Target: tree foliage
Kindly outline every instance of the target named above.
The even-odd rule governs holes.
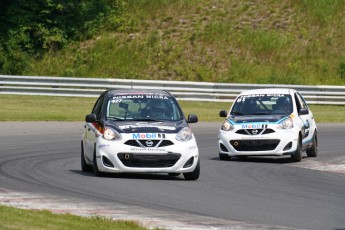
[[[116,15],[121,13],[121,8],[125,1],[103,0],[36,0],[32,1],[22,0],[1,0],[0,7],[0,73],[5,74],[20,74],[30,62],[30,58],[40,56],[46,52],[53,52],[65,46],[68,42],[85,38],[92,36],[108,16],[110,14]]]

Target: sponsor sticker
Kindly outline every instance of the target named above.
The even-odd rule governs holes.
[[[150,94],[146,95],[114,95],[113,97],[113,101],[118,102],[116,101],[121,101],[123,99],[146,99],[144,98],[153,99],[160,99],[167,100],[168,98],[167,96],[158,94]]]
[[[275,94],[271,93],[273,94],[254,94],[244,95],[240,96],[237,100],[237,102],[245,101],[246,99],[255,98],[271,97],[277,98],[286,96],[283,94]]]
[[[242,124],[241,127],[243,129],[256,129],[267,128],[267,125],[265,124]]]
[[[107,144],[102,144],[104,145],[99,145],[99,149],[109,147],[111,145]]]
[[[157,133],[133,133],[132,135],[132,139],[165,139],[165,134]]]
[[[157,148],[131,148],[130,150],[134,152],[167,152],[163,149]]]

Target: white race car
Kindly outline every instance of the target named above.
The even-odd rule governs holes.
[[[198,180],[200,172],[200,163],[198,147],[194,136],[188,124],[198,122],[197,115],[190,114],[186,120],[176,100],[169,92],[157,90],[132,90],[109,90],[102,93],[96,102],[92,111],[86,118],[81,144],[81,165],[82,171],[93,171],[96,176],[100,176],[104,173],[118,173],[122,172],[131,173],[167,173],[171,176],[178,176],[181,172],[186,180]]]
[[[291,89],[286,89],[271,88],[263,89],[249,90],[241,93],[235,100],[229,113],[225,110],[220,111],[220,117],[226,117],[218,133],[219,151],[219,158],[222,160],[230,160],[232,156],[242,157],[249,156],[275,156],[290,155],[293,162],[299,162],[302,158],[302,151],[306,151],[307,157],[316,157],[318,153],[317,128],[313,115],[302,95],[295,90]]]

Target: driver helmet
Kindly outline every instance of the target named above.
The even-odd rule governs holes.
[[[291,103],[289,98],[287,97],[281,97],[277,99],[276,104],[278,108],[286,110],[288,112],[292,111],[291,110]]]

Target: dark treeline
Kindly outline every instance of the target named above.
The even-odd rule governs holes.
[[[125,0],[37,0],[30,1],[26,0],[0,0],[0,74],[19,74],[29,65],[30,59],[40,57],[46,52],[53,52],[63,47],[71,41],[83,39],[93,36],[106,20],[109,15],[117,15],[121,13],[121,8],[124,4]]]

